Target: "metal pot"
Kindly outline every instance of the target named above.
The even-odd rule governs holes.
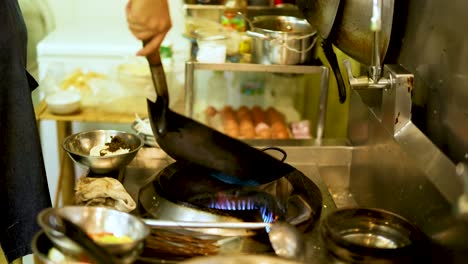
[[[292,65],[305,63],[310,56],[313,47],[315,43],[316,30],[305,19],[289,16],[259,16],[254,18],[251,24],[251,30],[246,33],[253,38],[253,62],[261,64],[271,64]]]
[[[366,0],[298,0],[297,4],[299,8],[303,13],[308,22],[319,30],[319,33],[322,38],[328,40],[339,49],[357,61],[366,65],[371,65],[373,50],[373,40],[374,36],[370,28],[371,19],[373,7],[373,1]],[[379,47],[380,54],[380,58],[384,59],[389,45],[393,22],[394,6],[394,0],[386,0],[382,2],[382,23]]]

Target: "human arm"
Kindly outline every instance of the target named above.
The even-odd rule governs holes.
[[[137,55],[144,56],[155,53],[159,48],[167,33],[171,29],[172,24],[170,16],[168,0],[129,0],[126,9],[126,15],[129,28],[132,33],[136,38],[145,42],[145,44],[143,48],[137,52]]]

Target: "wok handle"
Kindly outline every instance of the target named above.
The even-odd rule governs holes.
[[[158,52],[154,52],[156,53],[148,54],[146,57],[147,60],[150,65],[156,65],[161,64],[161,60],[160,53]],[[145,40],[143,43],[143,46],[147,45],[146,44]]]
[[[339,101],[340,103],[344,103],[346,99],[346,88],[339,68],[338,61],[336,55],[333,50],[332,46],[330,42],[326,40],[323,40],[321,44],[322,47],[325,55],[332,69],[336,79],[338,88]]]
[[[151,124],[155,135],[162,135],[166,134],[167,130],[167,114],[169,111],[169,96],[165,73],[161,60],[159,50],[155,52],[146,56],[146,58],[149,64],[152,80],[157,95],[157,99],[155,103],[147,99],[148,111],[150,118]],[[147,44],[144,40],[143,45]]]
[[[282,149],[278,147],[274,147],[272,146],[270,147],[266,147],[260,150],[264,152],[265,152],[269,150],[275,150],[281,153],[282,155],[283,153],[283,156],[281,160],[283,162],[285,161],[287,157],[287,153]]]
[[[158,51],[147,55],[146,58],[149,64],[153,83],[154,84],[157,95],[163,99],[168,106],[169,102],[169,97],[167,85],[166,78],[160,55],[159,50]],[[145,46],[147,41],[143,41],[143,46]]]

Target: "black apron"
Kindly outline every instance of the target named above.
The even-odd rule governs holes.
[[[31,241],[35,233],[39,230],[36,219],[38,212],[51,205],[41,148],[39,135],[36,125],[35,115],[32,103],[31,92],[38,85],[25,69],[26,61],[27,33],[17,0],[0,0],[0,244],[9,262],[31,253]]]

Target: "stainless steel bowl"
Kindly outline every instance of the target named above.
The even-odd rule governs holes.
[[[60,208],[51,208],[45,209],[38,214],[38,223],[52,242],[62,253],[73,256],[79,256],[86,255],[82,247],[65,236],[57,230],[57,216],[65,218],[80,226],[84,231],[90,234],[110,233],[116,236],[127,236],[131,238],[131,242],[99,244],[103,247],[111,254],[115,256],[124,263],[132,263],[140,254],[144,247],[144,242],[150,233],[149,227],[137,217],[130,214],[111,209],[99,207],[77,206],[68,206]]]
[[[96,130],[92,131],[89,131],[77,133],[69,136],[65,139],[62,145],[63,148],[76,163],[89,168],[92,173],[103,174],[122,168],[131,162],[135,157],[137,153],[144,143],[140,136],[132,133],[114,130]],[[111,137],[118,136],[124,140],[132,149],[127,153],[108,156],[91,156],[90,151],[94,146],[101,145],[110,142]]]
[[[321,232],[327,251],[332,259],[331,262],[358,263],[427,263],[423,260],[427,251],[428,241],[424,234],[414,225],[407,220],[400,216],[391,212],[380,209],[368,208],[342,208],[331,213],[321,222]]]
[[[33,238],[32,243],[32,250],[35,257],[35,263],[38,264],[52,264],[55,263],[51,260],[50,260],[48,255],[49,255],[50,250],[55,246],[53,244],[47,236],[43,231],[39,231]]]

